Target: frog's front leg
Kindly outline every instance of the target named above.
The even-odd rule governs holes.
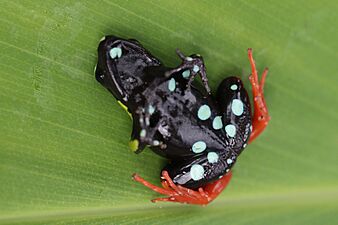
[[[165,76],[168,77],[173,74],[175,73],[182,72],[183,77],[188,78],[189,78],[187,85],[187,89],[190,90],[192,82],[197,75],[198,74],[200,74],[203,84],[206,90],[209,95],[211,94],[211,90],[208,84],[208,78],[207,78],[205,65],[203,59],[200,55],[192,55],[187,57],[178,49],[177,48],[176,52],[178,56],[182,59],[182,64],[177,67],[173,69],[166,72]]]
[[[164,170],[162,173],[162,187],[159,187],[148,182],[138,175],[136,174],[133,175],[133,179],[138,182],[158,193],[168,196],[169,197],[159,198],[153,199],[152,202],[163,201],[175,202],[191,204],[206,205],[212,201],[222,192],[229,182],[232,175],[231,171],[219,179],[211,183],[197,189],[197,191],[192,189],[186,188],[180,185],[176,185],[169,176],[168,172]]]
[[[155,135],[164,118],[160,118],[160,119],[155,121],[151,121],[151,117],[155,112],[155,108],[150,104],[145,104],[145,107],[138,107],[133,114],[133,127],[132,136],[131,140],[129,144],[130,148],[136,153],[140,153],[146,146],[159,146],[160,148],[164,145],[162,141],[156,139]]]
[[[249,143],[251,142],[262,133],[268,124],[270,118],[266,104],[264,96],[264,85],[267,73],[268,73],[268,68],[265,68],[262,75],[261,81],[259,82],[256,68],[252,53],[252,49],[248,49],[248,55],[251,66],[251,76],[249,77],[252,88],[254,107],[254,112],[252,122],[252,126],[253,126],[251,135],[250,136]]]

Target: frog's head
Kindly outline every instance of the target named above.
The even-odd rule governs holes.
[[[143,73],[144,69],[149,66],[156,66],[160,65],[160,61],[155,58],[148,52],[135,40],[131,39],[127,40],[113,36],[106,36],[101,39],[98,49],[98,62],[95,71],[95,76],[97,81],[106,88],[120,101],[125,104],[136,88],[144,84]]]
[[[128,101],[128,97],[130,94],[130,84],[128,87],[128,78],[131,79],[129,75],[131,70],[133,69],[133,65],[134,61],[130,62],[130,44],[123,39],[112,36],[106,36],[101,39],[98,48],[98,62],[95,69],[95,74],[96,80],[113,94],[115,98],[124,104]]]

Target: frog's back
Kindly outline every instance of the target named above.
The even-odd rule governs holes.
[[[194,157],[200,154],[206,154],[209,152],[233,151],[237,156],[246,145],[250,133],[251,119],[250,110],[250,105],[247,94],[241,82],[238,78],[232,77],[225,79],[221,84],[216,99],[193,87],[188,92],[186,89],[186,81],[181,74],[175,74],[173,77],[169,78],[155,89],[162,91],[160,92],[155,90],[154,93],[161,93],[161,99],[166,98],[161,103],[161,117],[166,118],[164,123],[168,129],[165,130],[160,127],[159,132],[162,136],[166,147],[165,149],[153,148],[154,151],[170,159],[181,159]],[[175,88],[171,87],[169,91],[170,84],[174,79],[175,84]],[[232,85],[236,85],[237,89],[233,90],[235,86]]]
[[[179,74],[175,74],[173,77],[169,77],[160,84],[157,83],[156,88],[152,89],[153,96],[148,95],[148,100],[159,109],[160,125],[157,130],[156,138],[165,144],[161,146],[152,146],[153,151],[172,160],[164,170],[168,171],[174,182],[190,188],[198,187],[218,178],[228,172],[235,163],[238,156],[245,147],[251,132],[251,111],[247,93],[239,79],[234,77],[230,77],[224,80],[220,85],[215,98],[202,93],[199,89],[192,87],[191,90],[187,90],[184,80],[182,81]]]

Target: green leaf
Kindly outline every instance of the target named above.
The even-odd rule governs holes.
[[[76,1],[29,0],[25,1],[1,1],[0,6],[0,75],[0,224],[7,224],[337,224],[338,190],[338,115],[337,16],[338,6],[335,1],[154,1]],[[93,71],[97,57],[96,48],[101,37],[108,34],[136,39],[168,65],[173,66],[180,62],[174,51],[177,47],[187,54],[198,53],[204,56],[212,89],[226,76],[239,75],[249,87],[248,77],[250,70],[246,49],[252,46],[259,71],[266,66],[270,68],[265,91],[267,102],[272,119],[267,129],[241,156],[233,172],[233,180],[220,197],[207,207],[173,204],[167,203],[153,204],[148,200],[160,196],[132,181],[131,174],[137,172],[150,181],[159,184],[159,173],[166,161],[148,150],[139,155],[134,154],[127,148],[132,125],[128,116],[107,91],[95,81]]]

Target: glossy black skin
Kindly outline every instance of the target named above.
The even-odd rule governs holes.
[[[131,140],[137,139],[140,143],[136,152],[142,151],[144,147],[148,146],[157,154],[170,159],[170,163],[165,167],[173,181],[189,188],[197,188],[218,179],[229,171],[234,164],[238,156],[246,145],[251,132],[251,109],[247,92],[239,78],[235,77],[229,77],[223,80],[218,88],[216,96],[209,95],[203,89],[193,86],[189,89],[187,85],[188,80],[182,77],[182,72],[171,74],[168,78],[166,72],[172,69],[166,67],[146,50],[135,40],[126,40],[112,36],[108,36],[100,42],[98,49],[98,62],[96,70],[96,79],[114,95],[116,99],[128,107],[128,111],[133,115],[133,129]],[[192,165],[196,163],[202,165],[205,171],[202,180],[187,179],[184,175],[188,173]],[[244,110],[241,116],[234,115],[231,109],[231,103],[234,98],[242,100],[244,106]],[[200,120],[197,115],[199,107],[205,104],[209,105],[211,112],[211,117],[204,121]],[[199,140],[204,141],[207,146],[206,150],[197,154],[192,151],[192,145]],[[230,123],[236,126],[236,134],[233,139],[226,134],[224,126]],[[223,127],[217,131],[213,128],[212,123],[215,116],[222,116]],[[114,46],[122,49],[122,57],[111,59],[109,52]],[[217,163],[208,163],[207,155],[210,151],[218,153],[219,158]],[[168,89],[168,83],[171,78],[176,78],[176,88],[173,92]],[[156,109],[152,115],[149,111],[149,104]],[[239,88],[234,91],[229,88],[235,83]],[[146,130],[146,136],[139,137],[142,129]],[[233,160],[230,164],[228,159]]]

